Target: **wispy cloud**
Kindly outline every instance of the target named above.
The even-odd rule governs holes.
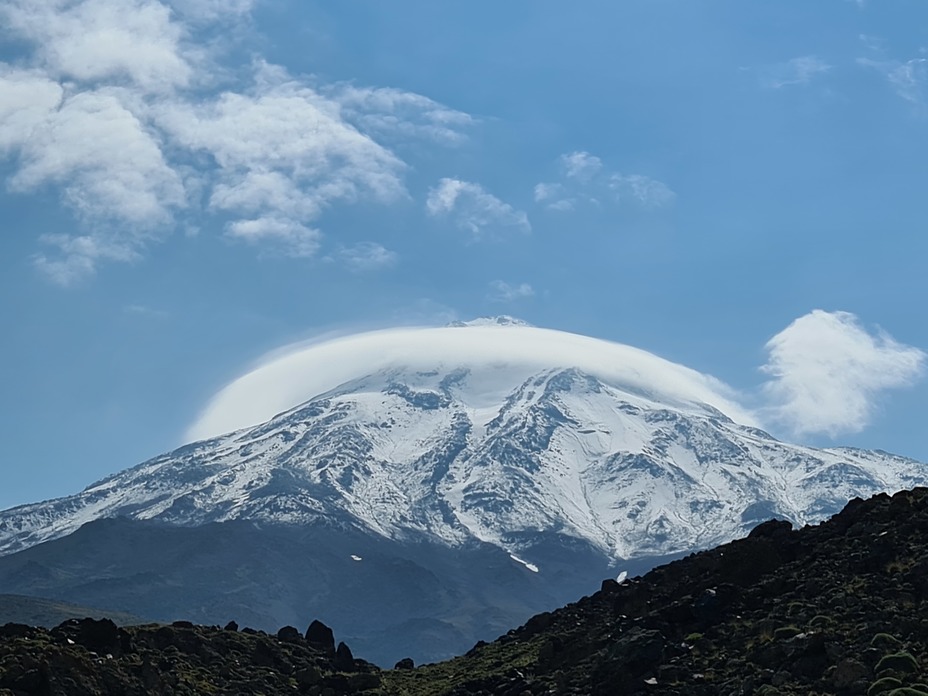
[[[672,203],[675,198],[675,193],[662,182],[643,175],[633,175],[613,174],[608,177],[608,185],[619,201],[630,198],[645,207],[650,208],[661,207]]]
[[[319,249],[321,235],[319,231],[292,219],[269,216],[250,219],[237,220],[228,224],[227,233],[230,237],[255,245],[268,245],[273,250],[288,256],[307,258],[314,256]]]
[[[833,67],[820,58],[814,55],[809,55],[794,58],[766,69],[763,80],[766,86],[776,89],[797,85],[807,85],[816,78],[830,71]]]
[[[468,232],[476,239],[483,237],[488,233],[504,230],[526,233],[531,231],[531,226],[525,212],[516,209],[486,191],[479,184],[451,178],[443,178],[429,193],[426,203],[426,211],[433,216],[450,216],[458,227]]]
[[[928,94],[928,58],[917,58],[902,62],[895,60],[876,60],[869,58],[860,58],[856,61],[860,66],[877,71],[884,77],[897,95],[910,103],[918,105],[926,105]]]
[[[421,95],[390,88],[360,88],[353,85],[335,85],[327,90],[326,94],[343,107],[341,113],[345,119],[355,124],[363,131],[386,137],[397,135],[404,137],[426,138],[443,144],[456,145],[466,140],[466,130],[475,123],[475,119],[467,114],[450,108]]]
[[[130,262],[139,259],[139,253],[136,248],[138,244],[135,238],[127,238],[119,233],[111,234],[102,234],[98,231],[95,235],[66,235],[62,234],[44,235],[39,239],[45,246],[53,249],[58,253],[51,255],[43,252],[35,254],[34,263],[40,272],[54,282],[64,287],[72,286],[96,272],[98,265],[102,262]]]
[[[102,262],[138,260],[148,245],[179,227],[203,223],[197,218],[211,213],[231,237],[298,257],[314,255],[322,243],[319,220],[331,206],[368,199],[385,205],[408,197],[403,179],[408,166],[391,148],[405,139],[456,143],[473,119],[418,94],[395,89],[324,84],[311,77],[296,76],[259,58],[244,68],[219,69],[199,33],[246,19],[254,0],[14,0],[0,2],[0,18],[8,34],[33,48],[15,67],[0,62],[0,156],[14,161],[9,190],[23,194],[54,186],[85,228],[75,236],[45,238],[45,250],[36,256],[36,265],[55,281],[70,284],[94,273]]]
[[[575,151],[561,156],[560,160],[565,176],[570,179],[576,179],[585,183],[590,181],[603,170],[603,165],[600,158],[583,151]]]
[[[127,314],[140,317],[149,318],[155,320],[162,320],[170,317],[170,313],[165,310],[139,304],[130,304],[125,306],[123,311]]]
[[[561,174],[561,181],[537,183],[534,188],[534,201],[550,210],[563,212],[572,211],[582,204],[631,203],[646,208],[658,208],[672,203],[676,194],[662,181],[640,174],[627,174],[607,169],[600,158],[584,151],[574,151],[560,156],[558,163]]]
[[[341,262],[351,271],[360,272],[372,271],[392,267],[398,262],[399,257],[397,253],[378,243],[367,241],[348,246],[340,247],[330,259]]]
[[[870,422],[881,394],[887,390],[907,386],[924,375],[926,355],[922,350],[899,343],[882,330],[867,331],[853,313],[816,310],[796,320],[766,343],[769,358],[762,370],[772,377],[765,385],[765,393],[771,404],[768,410],[771,417],[798,434],[823,433],[833,436],[846,432],[859,432]]]
[[[216,22],[228,17],[235,18],[248,14],[256,4],[257,0],[170,0],[170,4],[173,10],[186,19],[201,22]]]
[[[490,291],[489,298],[493,301],[506,303],[528,298],[532,297],[536,294],[533,288],[529,283],[522,283],[513,285],[501,280],[496,280],[489,283]]]

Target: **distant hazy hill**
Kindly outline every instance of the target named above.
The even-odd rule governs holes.
[[[119,625],[135,625],[146,623],[147,620],[129,613],[87,607],[60,601],[13,594],[0,594],[0,625],[8,623],[20,623],[34,626],[53,627],[68,619],[89,617],[94,618],[108,617]]]

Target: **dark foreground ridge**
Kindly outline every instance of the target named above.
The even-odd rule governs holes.
[[[494,642],[475,646],[467,655],[442,663],[382,672],[335,646],[329,630],[317,623],[305,636],[286,628],[275,636],[180,624],[120,629],[108,622],[72,621],[50,631],[9,625],[0,631],[0,694],[299,693],[332,696],[357,693],[532,696],[542,694],[806,695],[811,694],[914,696],[928,692],[928,488],[853,501],[829,522],[793,532],[787,522],[768,521],[753,530],[748,538],[690,556],[623,583],[607,580],[600,592],[554,612],[541,614]]]

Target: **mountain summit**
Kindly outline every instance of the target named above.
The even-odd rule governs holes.
[[[410,559],[465,595],[487,582],[537,598],[486,625],[498,628],[595,586],[605,574],[645,568],[663,559],[738,538],[764,519],[779,517],[800,525],[836,514],[849,499],[928,483],[923,464],[890,454],[842,448],[819,450],[780,442],[755,426],[738,423],[723,411],[729,399],[712,379],[630,347],[499,320],[461,327],[374,333],[307,348],[305,354],[280,358],[261,378],[274,384],[274,370],[289,365],[291,389],[332,380],[312,373],[339,353],[355,372],[350,377],[260,424],[186,446],[94,484],[75,496],[0,512],[0,552],[8,554],[72,534],[87,522],[109,518],[187,529],[244,523],[309,535],[346,565],[340,572],[359,574],[371,556]],[[280,601],[264,621],[271,626],[302,621]],[[59,582],[43,580],[47,589],[69,600],[100,603],[98,595],[67,595]],[[435,617],[428,606],[412,606],[404,617]],[[462,570],[460,559],[478,552],[481,560]],[[500,595],[474,602],[497,602],[497,612],[509,601]],[[222,622],[219,604],[213,613],[195,619]],[[463,648],[476,637],[468,627],[461,631]],[[226,393],[214,407],[228,410],[233,399]],[[360,360],[379,345],[366,372]],[[495,568],[504,575],[482,576],[483,568]],[[334,363],[330,372],[345,373],[347,365]],[[145,607],[122,605],[143,615]],[[456,626],[454,615],[440,619]]]

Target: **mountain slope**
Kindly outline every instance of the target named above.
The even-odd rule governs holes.
[[[788,523],[771,521],[758,526],[747,538],[689,556],[622,583],[606,580],[600,591],[553,612],[541,614],[491,644],[474,647],[466,656],[411,672],[396,671],[387,676],[388,693],[408,695],[542,693],[590,695],[622,694],[804,696],[812,694],[911,696],[928,695],[928,626],[923,619],[928,603],[928,489],[918,489],[851,502],[841,513],[821,525],[791,531]]]
[[[783,443],[754,428],[738,425],[705,403],[673,408],[575,369],[550,369],[531,376],[503,395],[487,392],[485,375],[457,369],[428,373],[391,370],[355,380],[256,427],[182,448],[97,483],[75,496],[0,512],[0,552],[8,553],[73,532],[88,520],[117,516],[189,526],[240,519],[298,525],[321,519],[367,530],[394,540],[419,536],[455,545],[478,539],[495,545],[541,569],[543,556],[530,555],[551,533],[584,541],[617,563],[630,558],[677,553],[730,540],[766,517],[779,516],[801,524],[833,514],[851,497],[928,483],[922,464],[884,453],[845,449],[817,450]]]

